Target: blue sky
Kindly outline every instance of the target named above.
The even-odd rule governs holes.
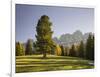
[[[53,36],[54,37],[58,37],[62,34],[68,33],[72,33],[76,31],[77,30],[79,30],[83,32],[83,33],[90,32],[94,32],[94,9],[92,8],[83,8],[67,7],[58,7],[54,6],[50,7],[50,6],[32,5],[18,4],[16,4],[16,10],[15,14],[16,16],[16,20],[15,18],[16,22],[15,24],[16,26],[16,41],[25,42],[30,38],[31,39],[36,40],[35,36],[36,34],[36,28],[38,20],[39,20],[42,15],[48,15],[50,17],[50,21],[51,21],[53,25],[52,26],[52,30],[54,31]]]

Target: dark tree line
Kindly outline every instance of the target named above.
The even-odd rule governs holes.
[[[94,60],[94,35],[93,34],[89,34],[88,38],[86,42],[87,43],[83,43],[83,41],[81,41],[78,45],[74,45],[74,44],[70,47],[65,47],[62,45],[60,45],[60,51],[57,52],[61,54],[59,55],[58,53],[58,56],[67,56],[78,57],[91,60]]]
[[[76,51],[75,49],[75,45],[71,45],[73,46],[71,47],[69,53],[70,51],[69,56],[73,56],[73,57],[77,56],[78,57],[87,59],[92,60],[94,60],[94,35],[90,34],[86,42],[86,44],[83,43],[83,41],[81,41],[78,48],[77,49]]]

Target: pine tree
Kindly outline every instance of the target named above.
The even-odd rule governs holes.
[[[43,58],[46,58],[46,54],[49,53],[51,53],[53,46],[53,42],[52,37],[53,31],[51,31],[51,27],[52,23],[49,21],[49,17],[45,15],[41,16],[41,17],[38,22],[36,29],[37,33],[36,37],[37,41],[36,42],[36,46],[38,47],[37,51],[42,52],[43,56]]]
[[[24,47],[20,42],[16,42],[16,56],[20,56],[25,55]]]
[[[66,57],[68,54],[69,48],[67,47],[65,47],[65,52],[64,53]]]
[[[60,46],[61,50],[61,56],[64,56],[64,49],[63,45]]]
[[[94,36],[90,34],[89,35],[89,36],[87,40],[86,47],[86,59],[94,60]]]
[[[74,44],[73,44],[69,52],[69,56],[75,57],[76,55],[75,47]]]
[[[78,57],[84,58],[84,46],[83,41],[81,41],[78,49]]]
[[[92,43],[92,51],[91,56],[91,60],[94,60],[94,54],[95,56],[94,52],[95,48],[94,50],[94,42],[95,44],[94,39],[95,41],[94,36],[93,34]]]
[[[28,39],[27,44],[26,42],[26,46],[25,55],[32,55],[33,53],[33,40],[32,39]]]

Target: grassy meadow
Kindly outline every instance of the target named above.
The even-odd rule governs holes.
[[[28,55],[30,56],[26,55],[28,56],[16,56],[16,73],[29,72],[35,72],[50,71],[54,71],[59,70],[57,71],[62,70],[71,70],[86,69],[90,69],[94,68],[94,65],[92,64],[93,62],[89,60],[85,60],[80,58],[75,57],[63,56],[48,55],[47,54],[47,58],[45,59],[42,58],[42,55]]]

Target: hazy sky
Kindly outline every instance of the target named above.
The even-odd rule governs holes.
[[[34,40],[36,39],[35,36],[36,32],[36,28],[38,20],[39,20],[42,15],[48,15],[50,17],[50,21],[53,23],[52,28],[53,32],[54,30],[53,37],[58,37],[62,34],[68,33],[72,33],[76,31],[77,30],[79,30],[83,32],[83,33],[90,32],[94,32],[94,9],[92,8],[81,8],[65,7],[57,7],[53,6],[53,7],[48,6],[44,6],[30,5],[20,4],[16,4],[16,41],[25,42],[30,38]]]

